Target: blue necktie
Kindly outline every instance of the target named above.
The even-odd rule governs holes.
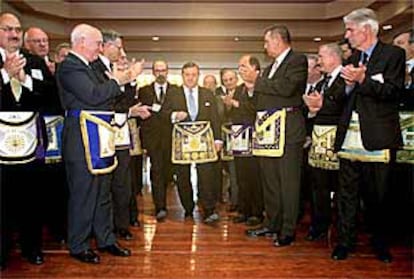
[[[189,107],[189,112],[191,120],[194,121],[196,119],[197,115],[197,110],[195,100],[192,89],[189,89],[188,101]]]

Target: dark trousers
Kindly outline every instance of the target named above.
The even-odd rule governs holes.
[[[130,201],[129,208],[130,221],[134,221],[138,219],[139,213],[138,207],[137,200],[136,196],[142,192],[143,184],[143,158],[142,154],[137,156],[131,156],[130,163],[130,182],[129,184],[131,188],[131,197]]]
[[[196,167],[197,171],[198,183],[198,191],[199,201],[204,212],[205,216],[209,216],[214,212],[217,201],[217,196],[218,196],[216,192],[218,188],[216,184],[221,182],[215,180],[214,175],[217,169],[214,162],[210,163],[198,164]],[[177,165],[176,169],[178,178],[177,182],[178,190],[181,202],[184,208],[187,213],[192,213],[194,207],[193,192],[190,180],[190,165]]]
[[[20,165],[2,165],[1,202],[1,253],[1,262],[7,259],[9,251],[12,246],[12,236],[15,229],[17,229],[22,253],[24,254],[41,250],[42,242],[42,198],[45,195],[39,170],[42,167],[43,163],[36,161]]]
[[[69,191],[68,214],[68,248],[71,253],[79,253],[91,247],[89,241],[92,233],[94,233],[98,247],[102,247],[113,244],[117,241],[114,232],[113,234],[112,214],[111,183],[111,174],[99,175],[93,175],[89,173],[85,160],[80,161],[66,161],[65,164]]]
[[[338,182],[338,170],[327,170],[319,168],[315,168],[311,167],[311,175],[312,179],[311,188],[312,203],[311,228],[315,233],[320,233],[327,232],[329,226],[331,222],[331,192],[337,188]]]
[[[130,178],[129,165],[130,161],[129,148],[124,150],[117,150],[116,154],[118,161],[118,165],[113,173],[111,189],[112,195],[113,220],[115,229],[127,229],[129,226],[130,217],[129,216],[129,207],[131,196],[131,187],[128,183],[130,182],[129,176]]]
[[[256,176],[259,174],[259,165],[257,157],[235,157],[234,160],[236,169],[237,179],[239,188],[238,197],[239,195],[238,204],[238,208],[240,213],[248,217],[252,217],[253,216],[261,218],[263,217],[263,195],[260,178]]]
[[[385,235],[387,223],[386,195],[390,176],[391,165],[382,163],[371,163],[355,162],[345,159],[340,159],[339,182],[339,187],[337,193],[338,221],[338,240],[339,244],[349,247],[355,246],[357,233],[356,228],[356,218],[359,200],[359,192],[365,204],[367,226],[372,233],[373,239],[385,246]]]
[[[62,240],[66,238],[67,225],[67,211],[68,189],[66,181],[66,175],[63,162],[46,164],[42,167],[41,171],[45,193],[43,205],[43,211],[44,221],[49,231],[56,240]]]
[[[262,180],[264,204],[266,214],[266,218],[264,224],[272,230],[280,232],[282,236],[293,236],[295,232],[299,207],[300,183],[302,158],[303,154],[302,144],[297,144],[293,145],[286,145],[283,156],[278,158],[270,157],[259,157],[260,172]]]
[[[166,210],[166,196],[167,188],[168,184],[172,181],[171,166],[171,153],[164,150],[149,150],[148,154],[150,158],[151,166],[150,172],[152,193],[153,201],[155,208],[155,212],[162,210]]]

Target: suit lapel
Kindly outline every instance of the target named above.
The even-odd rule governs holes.
[[[379,60],[381,58],[381,54],[383,47],[383,45],[379,40],[373,51],[371,55],[367,64],[367,70],[369,73],[369,69],[372,69],[372,66],[376,64]]]

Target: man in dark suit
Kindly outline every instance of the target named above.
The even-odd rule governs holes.
[[[120,117],[122,121],[120,129],[121,138],[121,142],[115,142],[116,154],[118,161],[118,165],[112,174],[111,187],[113,207],[113,220],[115,230],[120,237],[126,240],[131,240],[133,237],[128,228],[130,223],[129,212],[129,205],[131,197],[131,188],[129,184],[129,171],[130,156],[129,152],[130,140],[130,135],[127,120],[128,120],[129,108],[134,106],[136,102],[135,97],[135,92],[127,88],[131,87],[131,82],[119,88],[124,93],[114,99],[114,109],[116,113],[116,118]],[[98,59],[93,62],[91,66],[98,75],[101,82],[107,81],[108,77],[104,72],[112,72],[114,67],[118,70],[117,63],[123,49],[121,35],[113,30],[102,30],[103,40],[103,49],[101,54]],[[135,80],[132,86],[136,86]]]
[[[171,137],[172,125],[169,119],[162,117],[165,99],[171,94],[176,94],[178,89],[177,86],[171,84],[167,81],[168,69],[168,65],[166,61],[162,60],[155,60],[152,65],[152,73],[156,80],[152,83],[139,89],[139,99],[141,103],[152,107],[152,116],[141,123],[141,127],[143,144],[143,148],[147,150],[147,153],[150,158],[151,165],[150,172],[152,195],[155,208],[155,212],[156,220],[160,222],[164,221],[167,216],[167,188],[172,179],[171,146]]]
[[[300,180],[303,151],[303,145],[306,134],[303,115],[301,110],[302,100],[302,95],[305,90],[307,78],[307,60],[305,56],[294,52],[291,48],[291,38],[287,27],[280,25],[273,25],[265,29],[264,36],[265,43],[264,45],[268,55],[274,59],[274,63],[266,68],[261,77],[253,67],[246,67],[240,73],[247,86],[254,86],[254,93],[256,100],[256,108],[258,112],[264,113],[276,110],[286,111],[286,131],[280,131],[275,137],[285,137],[285,142],[281,156],[273,155],[259,156],[260,173],[262,180],[266,218],[263,227],[247,231],[248,236],[260,236],[277,233],[278,237],[274,241],[275,247],[291,245],[294,240],[299,206]],[[269,149],[263,147],[263,153],[271,153]]]
[[[164,105],[165,107],[165,113],[172,122],[189,121],[209,121],[212,129],[215,142],[215,149],[218,153],[222,146],[221,136],[216,104],[214,97],[210,90],[198,86],[199,72],[199,66],[192,62],[187,62],[182,68],[183,86],[174,94],[167,95]],[[216,162],[197,164],[198,190],[199,201],[204,214],[203,222],[207,224],[213,224],[219,220],[219,216],[215,211],[217,199],[217,187],[214,183],[219,183],[214,178]],[[185,217],[192,217],[194,207],[193,192],[190,180],[190,165],[176,165],[178,189],[181,202],[185,210]]]
[[[262,222],[263,218],[263,198],[262,187],[259,179],[251,173],[259,173],[259,166],[257,158],[253,156],[251,152],[237,152],[233,142],[233,152],[238,189],[238,198],[237,202],[239,215],[232,219],[234,223],[244,222],[247,226],[256,226]],[[254,98],[253,91],[249,92],[248,88],[243,83],[235,89],[234,94],[223,97],[223,101],[227,109],[227,113],[231,121],[232,125],[240,125],[244,128],[253,128],[256,116],[256,109],[254,103]],[[239,68],[243,68],[247,65],[251,65],[255,67],[257,71],[260,71],[260,65],[259,61],[256,57],[249,55],[243,55],[239,61]],[[251,146],[251,137],[247,144]],[[240,133],[243,138],[244,134]]]
[[[44,198],[43,218],[55,240],[62,244],[66,241],[66,232],[65,234],[67,219],[66,221],[67,211],[67,192],[66,177],[64,169],[64,165],[62,161],[58,159],[49,160],[46,157],[46,163],[40,170],[46,178],[43,183],[46,194]],[[57,119],[57,117],[63,117],[64,112],[61,105],[55,78],[55,63],[49,59],[49,40],[48,36],[41,28],[35,27],[29,27],[24,34],[24,45],[27,51],[34,55],[38,56],[44,60],[46,66],[42,68],[43,76],[43,80],[49,84],[49,89],[42,106],[42,114],[49,119]]]
[[[44,260],[41,250],[42,243],[41,218],[41,199],[44,194],[43,187],[33,187],[43,183],[39,170],[43,163],[43,156],[29,162],[23,160],[16,164],[7,164],[3,166],[2,185],[4,195],[2,195],[3,216],[2,237],[2,261],[6,261],[11,242],[11,230],[14,221],[19,229],[22,256],[33,264],[42,264]],[[45,78],[46,72],[43,70],[47,67],[42,59],[21,50],[22,42],[22,28],[19,20],[15,15],[3,12],[0,16],[0,59],[2,82],[1,107],[0,111],[19,112],[37,112],[42,113],[45,106],[48,93],[50,89],[50,85]],[[45,131],[41,129],[39,140],[43,141],[44,149],[47,142]],[[27,177],[31,178],[32,184],[26,181]],[[44,122],[40,120],[40,125],[44,126]]]
[[[341,65],[342,65],[341,50],[337,44],[332,43],[323,45],[319,47],[319,61],[320,69],[324,74],[324,79],[318,82],[314,92],[303,96],[305,103],[309,110],[308,116],[313,120],[313,128],[312,144],[310,148],[309,155],[306,159],[310,166],[311,189],[312,205],[311,225],[305,240],[312,241],[320,240],[326,238],[331,220],[331,192],[336,190],[338,182],[338,177],[339,161],[336,154],[333,151],[333,139],[335,135],[338,122],[343,110],[346,99],[345,88],[345,81],[340,77]]]
[[[335,144],[335,150],[340,152],[339,188],[337,193],[338,209],[338,244],[333,251],[332,258],[336,260],[343,260],[347,258],[348,254],[354,247],[356,239],[356,216],[358,205],[358,192],[361,192],[364,201],[368,226],[372,234],[371,243],[379,260],[385,262],[391,262],[392,258],[385,239],[387,210],[384,202],[389,182],[389,175],[395,149],[402,145],[398,111],[398,95],[404,84],[404,76],[405,58],[403,50],[394,46],[387,45],[378,40],[379,23],[375,14],[371,9],[364,8],[353,11],[344,17],[345,29],[345,36],[354,48],[358,50],[350,59],[351,63],[342,68],[341,76],[346,80],[346,91],[349,95],[347,103],[340,120],[338,127]],[[349,147],[359,144],[354,137],[350,137],[353,130],[349,129],[352,117],[352,123],[359,123],[360,129],[360,147],[364,155],[352,160],[350,158]]]
[[[116,70],[111,73],[107,71],[108,80],[103,83],[90,66],[91,62],[97,59],[102,47],[103,40],[101,32],[96,28],[86,24],[79,24],[72,29],[71,36],[72,50],[59,67],[56,75],[63,107],[66,111],[63,135],[63,156],[67,173],[68,185],[70,193],[68,215],[68,244],[70,255],[81,262],[90,263],[99,263],[99,257],[90,247],[90,235],[94,233],[98,249],[116,256],[130,256],[131,252],[118,244],[114,233],[111,218],[110,174],[92,174],[87,165],[85,153],[85,147],[82,140],[79,114],[80,110],[88,110],[111,111],[116,97],[123,94],[119,87],[133,81],[142,71],[143,62],[137,63],[126,71],[122,72]]]

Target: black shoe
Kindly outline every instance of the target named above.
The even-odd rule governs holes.
[[[100,261],[99,255],[96,254],[93,250],[89,249],[79,253],[70,253],[70,256],[82,262],[92,264],[98,264]]]
[[[247,221],[247,217],[245,215],[241,214],[237,216],[232,219],[232,222],[235,223],[243,223]]]
[[[316,241],[323,240],[327,238],[327,233],[325,232],[319,232],[319,233],[312,230],[309,230],[308,234],[306,235],[305,240],[310,241]]]
[[[40,265],[44,263],[44,259],[43,254],[41,251],[37,251],[38,250],[29,252],[25,253],[22,253],[22,257],[28,261],[30,263],[34,265]]]
[[[107,252],[115,256],[126,257],[131,256],[131,252],[129,249],[121,247],[118,243],[116,243],[111,245],[99,248],[97,249],[101,252]]]
[[[188,211],[186,211],[184,215],[184,219],[186,220],[190,220],[194,218],[193,213]]]
[[[392,256],[387,245],[382,241],[376,241],[371,239],[371,244],[376,255],[377,259],[385,263],[391,263],[392,261]]]
[[[251,216],[253,217],[250,217],[246,220],[245,224],[248,226],[256,226],[262,223],[263,219],[255,216]]]
[[[156,218],[157,222],[164,222],[167,216],[167,211],[165,210],[159,210],[156,214]]]
[[[337,245],[334,249],[332,253],[331,258],[334,260],[343,260],[347,259],[349,252],[349,248],[345,246],[341,245]]]
[[[295,237],[293,236],[283,236],[276,238],[273,243],[275,247],[279,247],[288,246],[292,245],[295,240]]]
[[[264,227],[259,227],[261,228],[253,229],[246,230],[246,235],[249,237],[258,237],[262,236],[273,237],[277,234],[277,232],[269,229],[270,228]]]
[[[126,240],[132,240],[133,238],[133,236],[131,232],[127,229],[119,229],[117,232],[118,236],[123,239]]]
[[[139,220],[137,219],[133,220],[131,220],[130,223],[131,226],[136,227],[141,227],[141,224]]]

